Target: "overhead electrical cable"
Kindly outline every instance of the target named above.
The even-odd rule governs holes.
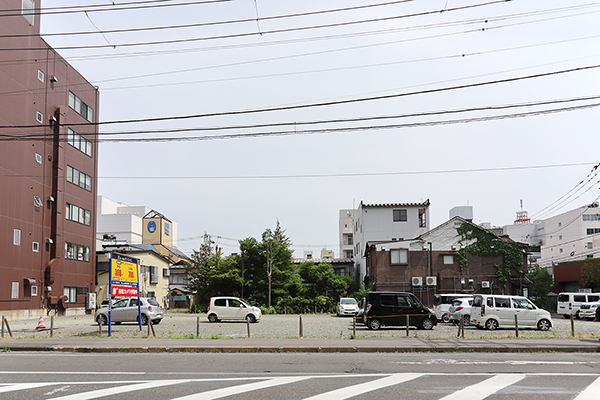
[[[398,0],[389,2],[333,9],[321,10],[318,11],[290,14],[233,20],[218,21],[189,24],[170,25],[150,27],[103,30],[101,32],[95,31],[64,32],[46,33],[42,36],[47,37],[82,35],[92,35],[101,33],[105,34],[142,32],[175,29],[193,28],[236,24],[245,23],[254,23],[257,21],[266,21],[300,17],[339,12],[348,11],[385,6],[416,1],[414,0]],[[36,37],[40,35],[34,34],[21,34],[19,35],[0,35],[0,38],[9,38]]]
[[[141,4],[143,3],[152,3],[171,2],[171,0],[156,0],[158,1],[137,2],[142,5],[135,5],[136,2],[124,3],[130,5],[123,7],[119,4],[110,4],[86,6],[65,6],[64,9],[59,9],[56,6],[54,11],[33,11],[27,12],[27,15],[45,15],[68,14],[90,12],[119,11],[156,8],[175,7],[181,6],[198,5],[229,2],[233,2],[235,0],[208,0],[168,4]],[[3,14],[0,14],[0,17],[22,16],[22,10],[2,10]],[[101,6],[105,8],[96,8]]]
[[[164,40],[144,42],[137,42],[108,45],[57,46],[52,48],[55,50],[64,50],[110,48],[117,48],[142,46],[171,44],[235,38],[255,36],[263,36],[269,34],[274,34],[285,33],[327,28],[339,27],[360,24],[386,21],[434,14],[438,14],[440,11],[428,11],[425,12],[384,17],[364,20],[334,23],[291,28],[285,28],[259,32],[255,31],[243,33],[191,38]],[[495,0],[489,2],[453,8],[445,11],[446,12],[486,6],[499,3],[505,3],[507,0]],[[23,48],[0,48],[0,51],[21,51],[46,50],[46,48],[27,47]]]
[[[463,89],[480,87],[504,83],[515,82],[570,73],[596,69],[600,67],[600,65],[592,65],[590,66],[580,67],[516,77],[454,86],[430,89],[418,91],[397,93],[386,95],[375,96],[324,102],[266,108],[250,109],[235,111],[219,112],[189,115],[138,119],[107,121],[92,123],[75,123],[61,124],[64,126],[80,126],[101,125],[159,121],[172,120],[179,120],[212,117],[263,113],[268,112],[282,111],[348,104],[413,96],[417,95],[430,94]],[[0,129],[29,128],[39,128],[39,125],[29,125],[19,126],[3,125]]]
[[[595,100],[600,99],[600,95],[575,98],[557,99],[523,103],[496,105],[458,109],[443,110],[379,116],[368,116],[349,118],[342,118],[326,120],[284,122],[276,123],[268,123],[245,125],[217,126],[213,127],[199,127],[164,129],[103,132],[99,132],[97,136],[124,135],[132,135],[160,133],[162,134],[173,133],[199,131],[215,131],[230,130],[251,129],[286,126],[296,126],[316,125],[337,123],[362,122],[380,120],[409,118],[416,117],[422,117],[484,111],[494,111],[515,108],[529,107]],[[0,134],[0,140],[12,138],[18,140],[53,137],[53,133],[30,134],[24,135],[20,133],[18,134]]]

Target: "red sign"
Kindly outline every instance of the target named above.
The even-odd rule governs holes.
[[[112,296],[123,297],[138,296],[138,288],[136,287],[124,286],[117,286],[113,285],[112,288]]]

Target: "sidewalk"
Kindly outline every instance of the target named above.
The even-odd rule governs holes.
[[[33,339],[8,339],[0,340],[0,351],[47,351],[92,353],[99,352],[239,352],[257,353],[262,352],[321,352],[334,353],[367,352],[506,352],[600,352],[600,340],[591,339],[430,339],[380,337],[376,338],[346,339],[339,340],[335,339],[167,339],[145,338],[131,339],[113,338]]]

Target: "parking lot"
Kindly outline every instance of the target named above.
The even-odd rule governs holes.
[[[217,339],[240,338],[248,337],[248,327],[252,338],[298,338],[302,330],[302,338],[343,339],[370,337],[406,337],[408,332],[402,327],[384,327],[374,332],[358,322],[353,329],[353,319],[349,317],[337,317],[333,315],[264,315],[259,323],[248,324],[242,321],[223,321],[215,323],[209,323],[205,314],[167,314],[161,324],[153,326],[154,334],[157,338],[192,338],[196,337]],[[53,338],[99,337],[99,327],[94,321],[91,315],[74,317],[53,317]],[[44,317],[43,322],[46,330],[36,331],[39,320],[8,321],[14,338],[37,338],[50,337],[51,317]],[[553,328],[548,331],[540,331],[528,329],[519,331],[519,338],[571,338],[571,322],[561,316],[553,316]],[[458,327],[451,324],[440,323],[430,331],[409,329],[408,336],[415,338],[455,338],[458,334]],[[136,323],[124,323],[111,326],[111,336],[124,338],[153,336],[152,331],[145,325],[141,331]],[[516,336],[514,329],[501,329],[494,331],[479,330],[472,326],[466,326],[464,332],[465,338],[481,339],[492,338],[512,338]],[[575,338],[600,338],[600,322],[574,320]],[[105,324],[102,328],[102,336],[106,337],[109,329]],[[9,337],[7,329],[3,332],[5,339]]]

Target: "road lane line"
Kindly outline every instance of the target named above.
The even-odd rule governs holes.
[[[341,400],[357,396],[364,393],[406,382],[420,377],[427,374],[419,373],[399,373],[372,381],[350,386],[324,393],[304,399],[305,400]]]
[[[471,385],[463,389],[453,393],[438,400],[482,400],[504,388],[514,384],[525,378],[525,374],[500,374],[473,385]]]
[[[116,387],[85,392],[59,397],[53,397],[52,400],[73,400],[90,399],[136,391],[171,385],[186,383],[190,381],[188,378],[183,380],[159,380],[129,385],[125,385]]]
[[[293,377],[280,377],[268,379],[264,381],[240,385],[208,391],[196,393],[196,394],[181,397],[171,400],[193,400],[198,399],[207,400],[218,399],[224,397],[245,393],[275,386],[293,383],[312,378],[309,376],[297,376]]]
[[[576,397],[572,400],[597,400],[599,396],[600,390],[600,378],[599,376],[596,380],[585,389]]]
[[[56,385],[56,382],[43,382],[41,383],[25,383],[7,384],[3,383],[0,385],[8,385],[6,386],[0,386],[0,393],[4,393],[14,391],[33,389],[46,386]]]

